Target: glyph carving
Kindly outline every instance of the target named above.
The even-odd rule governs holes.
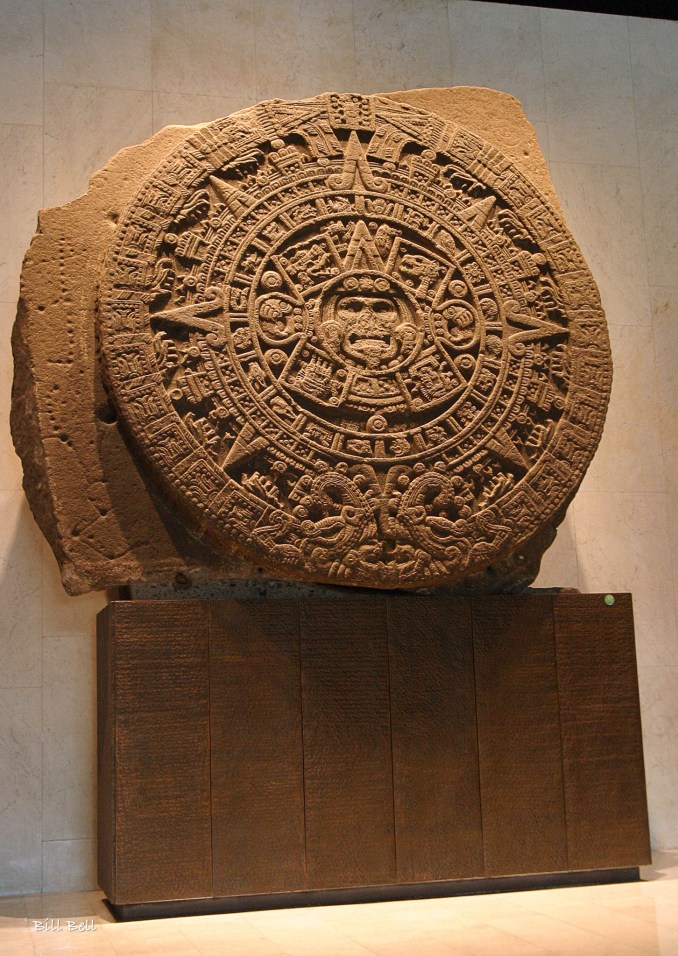
[[[201,128],[176,149],[147,180],[117,226],[99,285],[99,337],[106,382],[135,453],[195,532],[242,554],[280,576],[359,586],[412,588],[467,581],[490,567],[501,567],[558,521],[584,474],[601,434],[611,379],[609,347],[597,290],[580,252],[553,208],[500,149],[441,116],[381,97],[329,94],[301,102],[269,102]]]

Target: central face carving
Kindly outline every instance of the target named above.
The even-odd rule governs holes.
[[[351,277],[327,295],[321,308],[321,317],[318,331],[325,347],[350,365],[357,366],[364,371],[374,373],[391,371],[410,357],[417,343],[419,331],[411,305],[385,277],[376,279]]]
[[[346,295],[339,298],[336,308],[338,330],[341,336],[340,347],[346,356],[364,362],[368,368],[376,368],[382,365],[386,365],[397,356],[400,344],[396,335],[396,330],[399,323],[399,314],[396,305],[388,298],[364,295]]]

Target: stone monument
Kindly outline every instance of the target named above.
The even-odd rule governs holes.
[[[329,93],[299,102],[270,101],[198,128],[171,127],[113,159],[73,204],[43,212],[25,263],[14,340],[13,432],[32,509],[56,555],[69,593],[137,584],[98,615],[98,882],[119,918],[534,886],[636,878],[649,849],[630,596],[526,592],[597,447],[610,391],[611,365],[605,322],[594,280],[566,227],[533,132],[515,99],[493,91],[460,88],[367,96]],[[234,600],[232,586],[235,580],[269,582],[286,600]],[[154,583],[184,588],[144,598]]]
[[[298,102],[270,101],[193,130],[170,128],[94,177],[88,197],[46,214],[28,256],[15,339],[14,437],[26,471],[26,494],[62,566],[65,587],[72,592],[141,580],[213,580],[257,576],[387,589],[414,589],[445,585],[467,591],[517,590],[531,582],[598,444],[609,394],[611,366],[605,323],[595,283],[559,212],[531,133],[516,103],[504,94],[464,89],[375,96],[329,94]],[[514,122],[514,143],[496,114]]]

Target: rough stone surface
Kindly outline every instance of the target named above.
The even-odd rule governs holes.
[[[124,151],[93,179],[87,196],[44,214],[26,261],[14,343],[16,366],[13,427],[31,505],[61,564],[65,587],[72,593],[138,581],[213,580],[261,575],[374,587],[424,587],[445,584],[475,590],[515,589],[529,584],[598,443],[612,375],[605,326],[595,284],[564,224],[533,132],[515,99],[492,91],[461,88],[364,97],[330,94],[294,104],[273,101],[199,128],[168,128],[142,146]],[[92,328],[98,296],[101,368]]]

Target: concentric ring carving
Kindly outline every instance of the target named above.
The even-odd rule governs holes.
[[[610,385],[609,347],[597,290],[578,249],[556,213],[499,150],[440,117],[382,98],[330,94],[301,102],[269,102],[204,127],[189,138],[149,179],[119,225],[100,287],[100,336],[107,381],[136,451],[196,530],[249,555],[277,573],[314,580],[382,587],[418,587],[462,580],[509,555],[560,512],[580,482],[600,436]]]

